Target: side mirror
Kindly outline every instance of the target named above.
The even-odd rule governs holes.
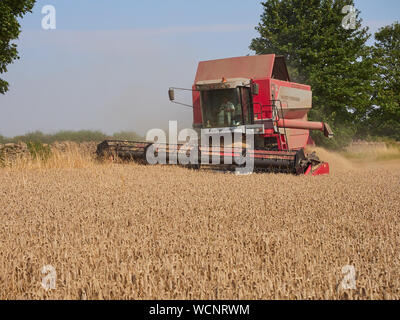
[[[174,101],[175,99],[175,94],[174,89],[169,89],[168,93],[169,95],[169,99],[170,101]]]
[[[257,83],[253,83],[252,86],[252,91],[253,95],[259,95],[259,84]]]

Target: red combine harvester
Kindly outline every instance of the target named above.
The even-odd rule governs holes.
[[[320,175],[329,174],[329,164],[320,161],[315,154],[306,155],[304,150],[307,145],[313,144],[309,130],[320,130],[329,138],[334,136],[328,124],[317,122],[309,122],[307,116],[312,107],[312,92],[310,86],[291,82],[284,57],[272,54],[232,58],[200,62],[193,88],[193,105],[194,129],[207,139],[229,135],[242,134],[245,142],[246,133],[250,132],[254,133],[254,147],[247,151],[235,145],[212,148],[201,143],[196,146],[199,157],[219,157],[221,166],[230,166],[233,162],[224,163],[226,156],[236,156],[240,154],[252,158],[256,170],[311,175]],[[168,155],[180,153],[189,151],[181,145],[163,145],[146,142],[116,141],[108,140],[99,145],[97,151],[99,156],[114,157],[129,159],[145,160],[148,149],[153,148],[152,152],[164,152]],[[180,88],[170,88],[169,93],[170,102],[183,104],[175,101],[175,90]]]

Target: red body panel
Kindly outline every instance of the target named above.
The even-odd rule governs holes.
[[[287,142],[288,148],[294,150],[298,150],[306,147],[308,141],[310,137],[310,133],[307,127],[301,127],[291,128],[287,133]],[[307,92],[311,92],[311,87],[307,85],[300,84],[272,79],[271,80],[271,99],[276,100],[280,97],[280,92],[284,86],[284,88],[289,88],[302,90]],[[284,118],[289,120],[300,121],[304,122],[308,120],[308,110],[291,110],[283,113]],[[283,108],[288,107],[288,102],[282,101]],[[278,125],[278,127],[282,128],[286,127],[282,124]]]
[[[200,100],[200,92],[196,91],[196,89],[194,85],[193,87],[193,104],[194,116],[193,114],[194,120],[194,124],[197,125],[201,125],[203,121],[202,118],[202,114]]]
[[[313,169],[311,165],[309,167],[305,173],[305,175],[317,176],[322,175],[329,175],[330,173],[330,167],[328,163],[321,163],[321,165],[314,169]]]

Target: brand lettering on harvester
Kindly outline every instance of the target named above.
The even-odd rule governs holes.
[[[194,305],[193,308],[195,315],[250,315],[250,306],[248,305],[245,307],[242,305]]]
[[[182,314],[183,310],[183,307],[165,307],[159,306],[157,303],[156,307],[151,307],[150,310],[149,314],[152,315],[168,315],[175,316],[178,318],[180,318]]]

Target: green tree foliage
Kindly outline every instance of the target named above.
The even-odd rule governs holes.
[[[143,141],[145,139],[136,133],[131,131],[122,131],[117,133],[116,132],[113,136],[113,139],[118,140],[139,141]]]
[[[372,135],[389,137],[400,141],[400,23],[396,22],[379,30],[375,35],[376,41],[374,51],[374,61],[376,62],[377,74],[379,75],[374,84],[375,92],[373,100],[374,105],[368,114],[368,130]]]
[[[0,3],[0,74],[7,72],[7,65],[8,65],[18,58],[17,46],[11,41],[18,39],[21,27],[18,21],[18,18],[22,18],[27,12],[31,12],[35,2],[35,0],[1,0]],[[8,90],[8,83],[4,80],[0,78],[0,93],[3,94]]]
[[[370,36],[367,29],[361,26],[360,12],[357,10],[356,28],[349,30],[343,28],[342,23],[344,16],[342,9],[347,5],[354,5],[353,0],[269,0],[262,3],[264,10],[258,27],[259,37],[252,40],[250,48],[258,54],[267,54],[272,53],[285,56],[295,81],[311,85],[313,89],[313,109],[309,116],[313,120],[323,120],[329,122],[335,131],[336,137],[331,141],[327,141],[318,134],[313,135],[317,142],[328,143],[330,147],[340,147],[350,141],[356,132],[358,123],[362,120],[371,104],[373,69],[373,62],[371,56],[371,48],[366,44]]]

